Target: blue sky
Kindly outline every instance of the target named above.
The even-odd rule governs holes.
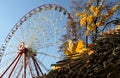
[[[56,4],[58,4],[64,7],[64,8],[68,9],[70,4],[70,0],[0,0],[0,46],[1,46],[5,39],[7,35],[10,31],[12,27],[16,24],[21,17],[34,8],[44,4],[53,4],[51,3]]]

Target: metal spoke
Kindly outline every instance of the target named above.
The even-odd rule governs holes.
[[[21,57],[21,53],[16,62],[9,75],[8,78],[10,78],[16,67]]]
[[[21,42],[17,36],[15,34],[14,37],[16,40],[17,41],[20,43]]]
[[[14,59],[14,57],[11,58],[10,58],[6,60],[3,62],[2,63],[1,65],[0,63],[0,67],[1,67],[9,64],[8,60],[9,61]]]
[[[39,44],[32,47],[36,47],[37,49],[48,48],[48,47],[53,47],[57,45],[58,46],[61,45],[61,41],[58,41],[58,42],[53,42],[53,43],[46,43],[46,44],[41,44],[39,43]],[[39,46],[39,47],[38,46]],[[38,48],[37,47],[38,47]]]
[[[14,53],[18,53],[14,51],[15,52],[6,52],[5,51],[4,56],[6,55],[9,55]]]
[[[39,75],[40,77],[39,72],[37,68],[37,66],[35,62],[34,57],[32,57],[32,59],[34,66],[35,69],[38,77]]]
[[[30,65],[30,61],[28,57],[27,56],[28,68],[29,68],[31,77],[33,78],[33,74],[32,69]]]
[[[23,64],[20,68],[20,69],[17,74],[16,78],[19,78],[19,76],[23,68]]]
[[[37,57],[36,59],[41,66],[42,66],[48,73],[50,69],[46,68],[46,67]]]
[[[19,53],[17,56],[12,62],[9,66],[2,74],[0,77],[2,78],[4,75],[12,65],[16,60],[16,59],[20,57]]]
[[[24,31],[21,25],[20,29],[22,38],[23,38],[23,42],[25,39]]]
[[[8,44],[8,46],[16,48],[18,48],[18,46],[10,44]]]
[[[49,54],[41,52],[36,52],[36,53],[47,56],[54,58],[58,58],[61,59],[61,57]]]

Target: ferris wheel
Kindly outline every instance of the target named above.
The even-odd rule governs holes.
[[[47,4],[38,7],[32,10],[22,17],[15,25],[7,36],[5,40],[0,49],[0,78],[27,78],[42,77],[42,76],[50,71],[51,65],[52,64],[62,59],[62,53],[58,52],[58,47],[63,43],[60,39],[62,36],[63,35],[67,33],[66,28],[66,23],[68,20],[72,20],[72,18],[68,12],[62,7],[58,5],[54,4]]]

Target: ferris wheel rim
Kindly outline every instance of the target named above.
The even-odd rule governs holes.
[[[9,32],[3,43],[0,49],[1,53],[4,52],[4,50],[7,46],[7,44],[10,40],[14,34],[22,24],[24,22],[33,15],[34,15],[34,12],[39,12],[35,10],[40,8],[42,11],[44,7],[49,8],[53,8],[60,9],[66,14],[68,19],[73,20],[72,16],[71,15],[66,9],[59,5],[53,4],[45,4],[40,6],[39,6],[33,9],[27,13],[21,18],[20,19],[13,27],[10,31],[10,34]],[[31,15],[29,16],[27,18],[27,15]],[[41,9],[41,7],[42,7],[42,8]],[[2,55],[3,54],[1,54],[1,55]]]

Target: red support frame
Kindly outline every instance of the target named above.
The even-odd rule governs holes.
[[[8,77],[9,78],[10,78],[12,74],[18,63],[22,55],[23,54],[20,54],[17,60],[10,73]]]
[[[38,68],[42,75],[43,76],[44,75],[36,59],[34,58],[33,58]]]
[[[26,65],[27,67],[26,62],[26,53],[24,53],[24,67],[23,65],[24,69],[24,78],[26,78]]]
[[[9,69],[15,61],[19,58],[20,54],[17,55],[17,56],[11,63],[8,67],[2,74],[0,77],[1,78],[4,76],[4,75]]]
[[[30,70],[30,73],[32,77],[33,78],[33,75],[32,70],[30,66],[29,58],[27,57],[26,57],[29,70]]]
[[[39,74],[39,72],[37,68],[36,62],[35,61],[33,56],[32,58],[33,62],[37,75],[37,76],[41,76]]]

